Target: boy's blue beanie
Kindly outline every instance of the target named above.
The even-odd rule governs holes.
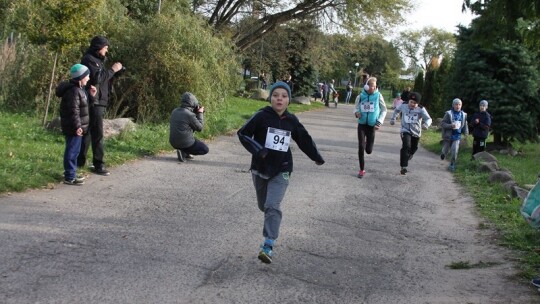
[[[286,90],[288,94],[290,100],[292,97],[292,96],[290,88],[288,84],[284,82],[280,81],[279,81],[275,83],[274,83],[271,88],[269,98],[270,99],[274,90],[277,88],[282,88]]]

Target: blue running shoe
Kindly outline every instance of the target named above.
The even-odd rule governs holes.
[[[258,259],[265,263],[270,264],[272,261],[272,247],[266,244],[262,244],[264,245],[261,245],[261,251],[259,252]]]
[[[456,168],[455,165],[456,164],[451,163],[448,168],[451,172],[454,172]]]
[[[538,278],[534,278],[531,282],[535,287],[540,288],[540,277],[536,277]]]

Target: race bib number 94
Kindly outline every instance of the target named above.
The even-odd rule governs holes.
[[[286,152],[289,147],[291,136],[291,132],[289,131],[279,129],[275,128],[268,128],[265,144],[265,148],[266,148],[278,151]]]

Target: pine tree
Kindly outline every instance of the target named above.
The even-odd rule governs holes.
[[[473,112],[477,109],[479,100],[486,99],[489,103],[488,111],[493,115],[492,128],[496,145],[508,145],[515,141],[524,142],[528,140],[536,140],[538,132],[537,128],[540,111],[537,95],[540,86],[540,74],[531,54],[528,50],[518,44],[504,41],[490,47],[483,47],[467,38],[467,32],[463,30],[462,40],[458,47],[455,58],[449,92],[451,97],[460,97],[464,103],[464,111]]]

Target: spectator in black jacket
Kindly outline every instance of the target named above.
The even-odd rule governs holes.
[[[408,104],[410,97],[411,89],[410,87],[406,87],[402,92],[401,94],[401,98],[403,102],[403,104]]]
[[[89,91],[90,95],[83,89],[89,80],[89,69],[85,66],[81,64],[74,64],[70,70],[71,79],[60,83],[56,89],[56,95],[61,98],[60,108],[61,126],[62,132],[65,136],[66,144],[63,163],[64,169],[64,183],[71,185],[81,185],[85,182],[83,177],[77,177],[76,173],[77,167],[77,159],[80,149],[83,135],[87,133],[89,125],[89,121],[88,100],[96,95],[96,89],[93,85],[89,87]]]
[[[97,91],[95,102],[90,105],[90,117],[89,134],[84,137],[81,146],[81,150],[77,162],[78,167],[83,167],[86,162],[88,149],[91,141],[93,156],[93,166],[91,168],[95,173],[106,176],[111,174],[105,167],[104,156],[103,118],[109,102],[109,96],[112,80],[123,67],[120,62],[114,63],[111,68],[105,68],[106,55],[109,47],[109,41],[104,36],[96,36],[90,41],[90,46],[82,58],[81,63],[89,68],[90,72],[90,79],[87,86],[91,85],[96,87]]]

